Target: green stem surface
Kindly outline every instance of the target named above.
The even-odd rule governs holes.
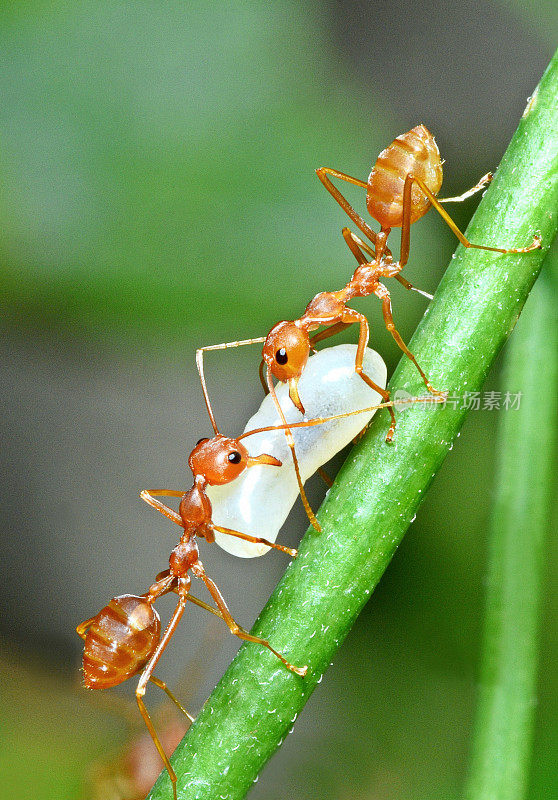
[[[539,620],[544,573],[544,551],[552,498],[554,449],[558,419],[556,413],[556,391],[558,387],[558,247],[546,259],[544,272],[535,286],[507,352],[502,390],[522,391],[520,410],[501,414],[498,438],[498,463],[495,501],[490,531],[486,615],[480,688],[476,719],[470,779],[467,788],[468,800],[523,800],[528,785],[536,694]]]
[[[293,663],[310,667],[304,680],[290,673],[265,649],[253,644],[243,645],[173,757],[180,798],[212,800],[242,798],[292,726],[381,577],[409,525],[434,474],[442,462],[467,413],[461,398],[467,392],[479,391],[492,362],[514,326],[556,231],[558,198],[558,53],[551,63],[467,232],[471,241],[496,246],[526,246],[540,231],[544,248],[524,255],[500,255],[460,247],[412,340],[411,348],[435,386],[460,399],[444,407],[412,406],[398,414],[398,425],[393,446],[384,442],[389,420],[383,412],[346,462],[318,515],[324,532],[309,531],[302,542],[299,557],[291,564],[257,621],[253,632],[266,638]],[[390,385],[417,395],[425,390],[414,366],[403,358]],[[149,797],[153,800],[172,797],[169,778],[164,772]]]

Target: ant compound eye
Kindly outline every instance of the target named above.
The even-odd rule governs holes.
[[[202,437],[197,441],[196,446],[200,445],[203,442],[209,441],[207,437]]]
[[[285,365],[286,364],[288,360],[288,356],[285,348],[281,348],[276,352],[275,357],[276,361],[281,365]]]
[[[237,451],[233,451],[228,454],[228,461],[233,464],[237,464],[241,462],[242,457],[240,453]]]

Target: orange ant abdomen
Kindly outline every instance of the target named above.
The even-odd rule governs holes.
[[[399,136],[385,149],[381,152],[368,178],[367,199],[367,207],[371,216],[378,221],[383,228],[401,227],[403,212],[403,192],[406,176],[410,174],[422,180],[434,195],[440,191],[443,177],[442,162],[434,137],[424,125],[419,125],[408,132]],[[414,223],[427,212],[431,203],[416,183],[412,186],[410,224]]]
[[[123,595],[114,598],[89,622],[87,631],[84,637],[83,673],[85,687],[93,689],[103,689],[118,685],[142,670],[156,649],[160,638],[160,617],[150,603],[143,597],[131,595]]]

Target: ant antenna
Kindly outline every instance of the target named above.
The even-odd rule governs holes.
[[[237,437],[239,441],[254,434],[277,430],[287,430],[295,428],[300,428],[309,427],[344,418],[354,416],[374,410],[418,403],[439,404],[443,404],[447,398],[438,396],[425,395],[419,397],[403,398],[356,410],[326,417],[321,417],[303,421],[263,427],[254,429],[246,432]]]
[[[211,405],[208,393],[204,374],[203,363],[203,352],[200,350],[196,350],[196,363],[200,379],[205,402],[212,426],[216,435],[219,435],[219,431],[215,419]]]
[[[241,346],[265,342],[265,336],[256,338],[238,341],[223,343],[215,345],[207,346],[197,349],[196,354],[196,363],[200,379],[205,402],[206,406],[215,434],[219,436],[219,431],[215,420],[208,393],[204,374],[203,359],[203,351],[228,349]]]

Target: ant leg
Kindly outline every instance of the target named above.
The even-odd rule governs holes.
[[[370,411],[375,411],[381,409],[417,403],[431,403],[435,404],[442,403],[448,398],[444,395],[440,397],[431,397],[427,396],[403,398],[393,401],[383,402],[379,404],[357,410],[329,416],[310,419],[295,423],[267,426],[251,430],[243,434],[237,438],[242,439],[260,433],[271,431],[284,430],[288,428],[298,429],[299,428],[310,427],[332,421],[358,415]],[[383,391],[380,386],[376,391]]]
[[[352,442],[355,446],[365,434],[368,428],[368,424],[364,426],[362,430],[353,438]]]
[[[167,581],[170,576],[170,570],[165,570],[156,577],[156,582],[159,586],[157,593],[157,598],[171,592],[180,594],[180,591],[176,582],[172,581],[168,581],[168,585],[161,587],[163,583],[167,584]],[[219,618],[222,619],[221,613],[216,609],[188,592],[186,596],[186,600],[201,608],[203,608]],[[142,596],[148,597],[149,591]],[[91,623],[91,620],[86,621]]]
[[[147,684],[152,678],[152,673],[159,659],[175,631],[184,611],[187,601],[184,595],[180,593],[178,604],[156,649],[141,676],[136,689],[136,698],[139,710],[158,752],[162,759],[169,775],[172,784],[174,800],[177,800],[177,791],[176,787],[177,777],[163,748],[144,702],[143,698],[145,694]]]
[[[401,268],[406,264],[409,256],[410,236],[411,196],[413,182],[416,183],[453,232],[464,247],[506,254],[525,253],[541,248],[541,240],[538,235],[534,236],[532,245],[522,248],[511,248],[507,249],[487,246],[471,243],[464,235],[437,199],[421,179],[411,173],[406,176],[403,193],[403,212],[400,255],[399,264]]]
[[[355,370],[365,382],[369,386],[381,396],[384,402],[389,402],[390,395],[389,391],[377,385],[363,370],[362,366],[364,354],[369,338],[369,326],[365,316],[351,309],[347,309],[344,316],[347,321],[358,323],[360,327],[359,340],[355,362]],[[396,420],[392,405],[388,406],[391,419],[391,423],[386,438],[386,442],[391,443],[395,430]]]
[[[285,436],[292,455],[294,467],[300,494],[306,513],[311,524],[317,532],[321,532],[322,530],[309,503],[305,493],[301,476],[293,437],[289,427],[285,427]],[[288,424],[284,415],[283,410],[277,398],[274,387],[270,368],[268,366],[267,373],[267,381],[269,389],[274,401],[275,405],[283,424],[287,426]]]
[[[199,560],[192,568],[192,572],[203,581],[223,616],[224,620],[232,634],[233,634],[244,640],[260,644],[268,649],[292,672],[298,675],[302,676],[306,675],[308,669],[307,666],[300,668],[291,664],[264,639],[251,635],[237,624],[230,612],[226,603],[217,586],[205,573],[202,563]]]
[[[181,704],[173,694],[165,682],[157,678],[153,675],[150,676],[150,681],[165,692],[169,698],[176,706],[188,719],[192,723],[196,720]]]
[[[365,264],[370,263],[363,254],[362,251],[375,258],[375,251],[371,248],[359,237],[347,228],[344,228],[342,232],[344,238],[349,248],[361,266]],[[406,289],[415,291],[429,299],[433,299],[432,295],[417,288],[399,274],[399,264],[397,267],[392,269],[389,275],[382,273],[387,277],[393,277],[401,283]],[[391,256],[391,252],[386,247],[383,254]]]
[[[186,600],[210,612],[215,618],[205,631],[202,642],[196,649],[196,653],[188,660],[187,669],[182,671],[182,675],[177,682],[175,692],[171,692],[164,682],[152,675],[150,680],[164,691],[181,712],[193,723],[195,719],[184,707],[181,702],[177,700],[177,696],[184,696],[191,699],[192,693],[192,687],[198,686],[206,670],[206,664],[212,662],[221,646],[222,634],[222,614],[213,605],[209,605],[188,592]],[[175,583],[170,590],[180,595],[181,590]],[[137,725],[137,711],[134,711],[134,717]]]
[[[383,284],[378,284],[375,294],[382,301],[382,308],[385,324],[387,329],[391,334],[400,348],[415,365],[423,380],[429,392],[435,396],[442,397],[446,396],[445,392],[434,389],[427,377],[417,362],[415,357],[406,345],[395,327],[392,313],[390,293]]]
[[[208,611],[217,617],[223,619],[221,612],[206,603],[198,598],[188,593],[186,597],[187,600],[195,605]],[[176,587],[170,590],[178,594],[180,590]]]
[[[350,326],[350,323],[338,322],[333,325],[317,333],[310,337],[310,346],[313,350],[315,344],[337,334],[337,333],[342,331],[346,328]]]
[[[256,338],[217,344],[203,347],[196,350],[196,363],[200,379],[205,402],[206,406],[215,434],[219,434],[217,426],[212,409],[206,385],[203,363],[203,356],[204,352],[218,350],[234,348],[252,344],[265,342],[266,337],[260,337]]]
[[[416,292],[428,299],[433,301],[433,295],[427,292],[416,287],[408,281],[401,275],[399,273],[392,276],[408,290],[411,290]]]
[[[167,496],[182,497],[185,493],[177,490],[143,490],[140,494],[141,499],[157,510],[172,521],[183,527],[182,519],[178,513],[166,505],[155,499],[155,496]]]
[[[97,617],[92,617],[80,623],[76,628],[76,633],[85,641],[87,634],[89,628],[93,622]]]
[[[342,228],[342,234],[345,241],[357,261],[361,266],[369,262],[367,258],[363,255],[362,250],[364,250],[375,259],[375,251],[366,244],[358,237],[352,233],[352,231],[347,227]]]
[[[269,393],[269,389],[265,377],[265,369],[266,367],[265,360],[262,358],[260,362],[259,371],[259,377],[266,397]]]
[[[487,186],[493,180],[493,175],[490,171],[480,179],[476,185],[458,196],[443,198],[437,198],[439,203],[458,202],[462,202]]]
[[[353,248],[349,240],[352,239],[352,242],[358,246],[361,250],[369,254],[375,260],[375,250],[372,248],[357,235],[348,228],[346,227],[341,230],[347,244],[357,259],[360,263],[371,263],[370,260],[362,256],[362,253],[357,253]],[[384,247],[383,251],[383,255],[390,259],[394,258],[389,248]],[[363,262],[360,262],[360,258],[363,258]]]
[[[316,173],[319,179],[328,191],[362,232],[375,244],[377,234],[357,213],[348,202],[327,176],[330,175],[363,188],[367,189],[367,183],[359,180],[333,169],[323,167],[316,170]]]
[[[212,523],[211,527],[213,530],[224,534],[233,536],[249,542],[263,544],[267,546],[281,551],[289,555],[294,558],[298,555],[298,551],[295,549],[273,543],[263,538],[253,536],[230,529],[218,526]]]
[[[359,248],[373,257],[374,257],[374,251],[357,235],[352,232],[346,227],[343,231],[344,238],[353,253],[355,253],[351,245],[349,240],[358,245],[357,249]],[[408,281],[398,272],[399,268],[399,264],[397,264],[397,271],[394,270],[392,274],[385,276],[388,277],[393,277],[399,282],[408,290],[412,290],[431,300],[433,299],[433,295],[416,287]],[[386,247],[385,254],[391,256],[391,253]]]
[[[330,489],[333,485],[333,480],[329,475],[323,468],[319,467],[317,471],[318,474]]]

